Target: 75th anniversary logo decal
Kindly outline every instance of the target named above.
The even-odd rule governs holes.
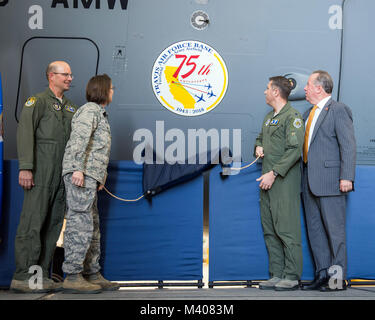
[[[155,95],[163,106],[169,110],[177,114],[187,116],[195,116],[204,114],[214,109],[224,97],[228,83],[228,74],[226,66],[220,55],[210,46],[201,42],[195,41],[182,41],[171,45],[163,51],[155,61],[152,72],[152,84]]]

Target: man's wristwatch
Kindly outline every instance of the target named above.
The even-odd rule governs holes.
[[[279,175],[276,171],[272,170],[273,172],[273,174],[275,178]]]

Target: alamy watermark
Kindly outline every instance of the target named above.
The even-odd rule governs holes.
[[[43,271],[40,265],[34,265],[29,268],[28,273],[32,274],[32,275],[29,279],[29,288],[33,290],[39,290],[43,289]]]
[[[172,165],[177,163],[180,164],[207,164],[209,160],[213,164],[228,164],[232,163],[232,167],[237,168],[241,161],[241,129],[220,129],[212,128],[208,130],[202,129],[187,129],[187,137],[185,132],[177,128],[172,128],[165,132],[165,126],[164,121],[156,121],[155,126],[155,141],[153,133],[149,129],[143,128],[136,130],[133,135],[133,142],[139,142],[133,150],[133,159],[135,163],[140,164],[146,163],[147,164],[162,164],[167,163]],[[238,170],[227,174],[237,174]]]
[[[338,289],[341,290],[343,289],[343,270],[341,266],[337,265],[333,265],[328,269],[328,273],[330,276],[330,278],[328,284],[329,288],[332,290]]]
[[[341,30],[343,27],[342,20],[343,22],[343,11],[341,6],[339,5],[331,5],[329,8],[328,13],[331,15],[328,22],[329,28],[332,30]]]

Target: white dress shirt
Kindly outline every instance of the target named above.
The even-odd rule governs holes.
[[[314,129],[315,125],[320,114],[323,108],[331,97],[332,96],[328,96],[320,101],[317,105],[317,107],[314,114],[310,128],[308,141],[308,145],[309,147],[310,143]],[[306,121],[306,125],[308,120],[308,118]]]

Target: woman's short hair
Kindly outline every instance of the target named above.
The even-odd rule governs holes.
[[[103,104],[107,104],[111,87],[111,82],[112,84],[111,78],[106,74],[102,74],[104,75],[98,75],[91,78],[88,83],[86,89],[86,98],[88,102],[94,102],[100,105]]]

